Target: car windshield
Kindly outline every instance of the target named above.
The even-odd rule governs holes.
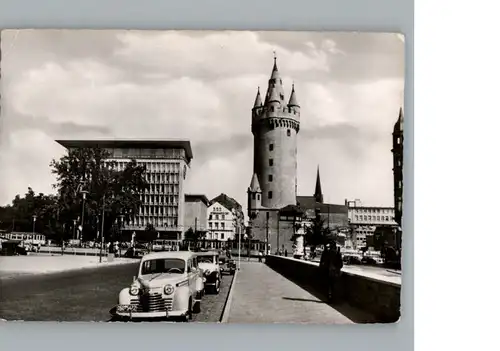
[[[181,259],[176,259],[168,258],[166,259],[154,259],[148,260],[143,262],[141,269],[141,274],[143,275],[147,274],[164,273],[170,273],[183,274],[185,270],[185,261]]]
[[[214,260],[214,256],[201,256],[198,258],[198,262],[201,263],[211,263],[215,262]]]

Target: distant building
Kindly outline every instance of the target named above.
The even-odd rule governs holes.
[[[56,140],[60,144],[69,150],[80,148],[104,148],[112,155],[109,160],[118,162],[118,170],[123,170],[128,162],[135,159],[139,165],[146,166],[146,179],[150,187],[141,195],[142,205],[136,215],[129,224],[124,226],[124,234],[133,232],[144,231],[148,224],[152,224],[159,233],[161,238],[169,240],[182,240],[184,231],[184,213],[185,209],[184,184],[191,161],[193,157],[190,142],[186,140],[126,140],[112,139],[108,140]]]
[[[191,229],[197,231],[206,233],[208,230],[208,208],[210,204],[208,199],[205,195],[193,194],[187,194],[184,196],[185,200],[185,204],[184,231]]]
[[[222,243],[233,240],[239,235],[244,233],[244,215],[241,205],[234,199],[225,194],[221,194],[210,201],[210,205],[208,209],[208,232],[206,238],[209,241],[215,241],[220,243],[215,243],[215,247],[220,247],[226,245]]]
[[[348,201],[346,198],[345,203],[348,210],[348,216],[352,232],[352,242],[355,248],[369,247],[370,241],[368,237],[374,235],[377,228],[387,227],[394,228],[398,225],[395,220],[395,210],[391,207],[383,207],[363,206],[360,200]]]

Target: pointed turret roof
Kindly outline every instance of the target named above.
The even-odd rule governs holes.
[[[284,103],[284,91],[281,78],[278,70],[276,61],[276,57],[275,55],[273,69],[268,84],[268,88],[266,93],[265,104],[266,104],[270,101],[278,101]],[[277,90],[275,91],[276,96],[273,96],[273,99],[271,99],[272,93],[273,95],[273,90]]]
[[[292,84],[292,90],[290,98],[288,105],[289,106],[295,106],[299,107],[299,104],[296,95],[294,87],[294,84]]]
[[[262,99],[260,93],[260,87],[258,87],[258,90],[256,98],[254,104],[254,108],[256,108],[262,106]]]
[[[272,86],[270,92],[268,102],[280,102],[280,98],[277,90],[275,86]]]
[[[399,116],[397,121],[394,126],[394,132],[402,132],[403,130],[403,122],[404,118],[403,109],[404,108],[400,107]]]
[[[322,203],[323,201],[323,196],[321,186],[320,178],[319,165],[318,166],[317,171],[317,175],[315,191],[314,196],[316,199],[316,201]]]
[[[261,190],[257,175],[255,172],[253,175],[249,189],[249,191],[254,192],[261,192]]]
[[[279,71],[277,67],[276,56],[274,56],[274,63],[270,79],[280,79],[280,76]]]

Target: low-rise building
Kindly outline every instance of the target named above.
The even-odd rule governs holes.
[[[374,235],[377,228],[380,227],[396,227],[397,225],[395,218],[395,209],[392,207],[386,207],[364,206],[359,199],[352,201],[348,201],[346,198],[345,203],[348,210],[348,217],[352,233],[351,239],[356,249],[368,246],[367,237]]]
[[[241,205],[234,199],[224,194],[221,194],[210,201],[210,204],[207,213],[208,217],[208,231],[206,237],[205,237],[207,241],[211,242],[211,246],[217,248],[225,246],[228,240],[233,240],[239,236],[237,235],[244,234],[245,229],[244,222],[244,216]]]
[[[185,194],[185,215],[184,222],[185,230],[193,229],[195,231],[207,232],[208,228],[208,208],[210,204],[208,199],[205,195],[195,194]]]

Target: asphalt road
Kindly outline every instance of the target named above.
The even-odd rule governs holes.
[[[67,272],[33,276],[20,276],[15,278],[0,280],[0,317],[7,320],[42,321],[110,321],[109,310],[116,304],[119,291],[130,284],[138,269],[138,263],[133,263],[94,269],[88,269],[75,272]],[[195,314],[193,320],[200,322],[219,322],[233,276],[224,276],[220,293],[216,295],[206,294],[202,300],[201,313]]]

